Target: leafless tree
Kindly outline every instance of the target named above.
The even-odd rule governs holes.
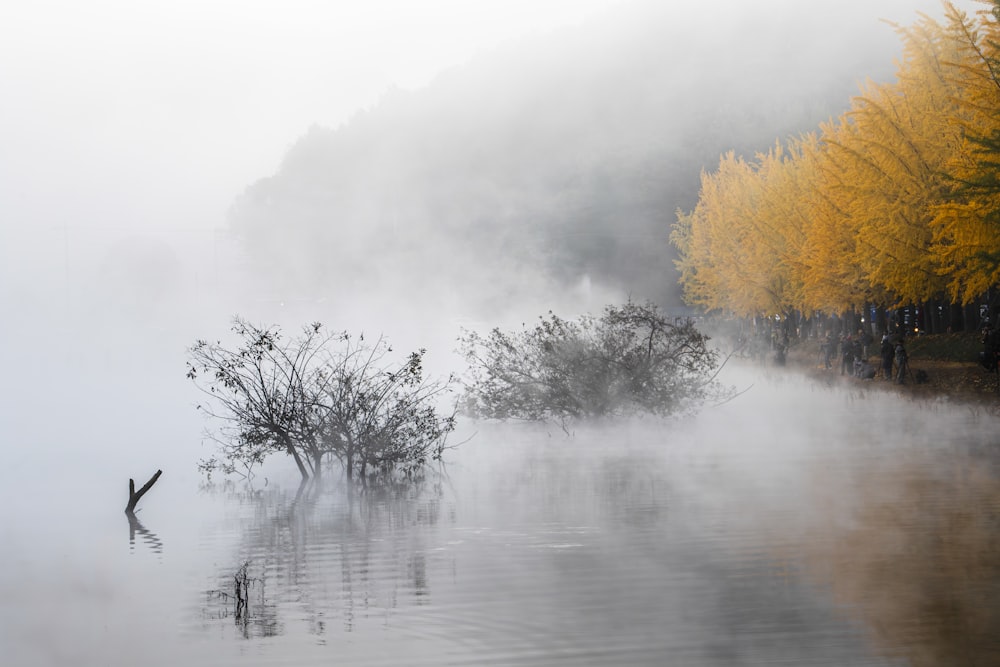
[[[239,342],[232,347],[200,340],[190,349],[187,375],[210,399],[198,407],[223,424],[212,436],[219,445],[219,455],[202,462],[203,471],[248,474],[269,455],[281,451],[292,457],[304,479],[320,475],[325,457],[341,461],[349,478],[401,472],[408,475],[431,459],[439,459],[455,423],[454,413],[439,414],[439,402],[451,389],[454,379],[431,381],[424,378],[422,361],[426,350],[414,352],[401,362],[391,363],[392,348],[382,336],[373,344],[344,332],[327,332],[319,322],[305,327],[299,337],[285,338],[277,327],[259,327],[237,318],[232,328]]]
[[[600,317],[587,315],[571,321],[550,313],[534,327],[511,332],[494,329],[487,335],[466,331],[460,339],[470,369],[462,402],[463,411],[480,418],[537,420],[615,416],[643,413],[665,416],[694,410],[707,400],[724,398],[732,392],[714,381],[719,367],[719,354],[708,346],[708,339],[690,320],[670,321],[653,305],[628,302],[621,306],[607,306]]]

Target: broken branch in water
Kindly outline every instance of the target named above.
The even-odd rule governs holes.
[[[137,503],[146,492],[152,487],[162,474],[162,470],[158,470],[137,492],[135,489],[135,484],[133,479],[129,478],[129,501],[124,511],[128,514],[133,514]]]

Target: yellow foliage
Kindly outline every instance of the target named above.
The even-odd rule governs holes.
[[[1000,23],[987,11],[980,12],[978,20],[973,19],[947,5],[948,33],[956,48],[948,67],[952,86],[962,94],[957,97],[958,110],[951,120],[960,132],[948,165],[949,172],[952,177],[951,196],[933,208],[933,249],[939,259],[941,275],[946,277],[948,294],[955,301],[970,303],[1000,281],[1000,182],[1000,164],[996,156],[1000,142]]]
[[[702,174],[700,200],[690,213],[679,212],[672,238],[679,251],[678,265],[686,297],[690,303],[746,315],[788,311],[842,311],[874,302],[889,305],[924,302],[947,292],[968,302],[1000,279],[1000,159],[986,157],[1000,152],[1000,29],[985,11],[974,21],[947,4],[945,26],[924,15],[913,27],[897,29],[904,45],[895,83],[867,83],[844,115],[821,126],[820,131],[775,147],[749,162],[730,153],[722,156],[717,172]],[[992,180],[982,180],[983,169],[992,169]]]

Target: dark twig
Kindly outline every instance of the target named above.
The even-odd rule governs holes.
[[[134,480],[129,478],[129,501],[124,511],[128,514],[134,514],[135,507],[143,495],[152,487],[162,474],[162,470],[158,470],[136,493]]]

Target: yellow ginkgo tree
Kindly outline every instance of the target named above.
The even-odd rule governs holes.
[[[679,212],[671,239],[678,248],[682,286],[689,303],[742,315],[767,315],[790,311],[840,313],[872,305],[889,307],[952,299],[967,304],[1000,282],[1000,0],[992,0],[974,19],[946,4],[943,24],[923,14],[913,26],[897,29],[904,47],[894,82],[865,84],[844,114],[821,125],[818,131],[778,145],[749,162],[731,152],[723,156],[716,171],[702,174],[700,197],[692,212]]]
[[[845,186],[844,164],[832,159],[821,137],[837,140],[837,133],[845,127],[831,122],[821,126],[821,133],[807,135],[801,142],[802,148],[798,158],[800,175],[798,194],[802,199],[802,205],[809,219],[802,250],[802,308],[807,312],[837,313],[860,309],[867,302],[874,300],[870,283],[856,260],[856,235],[853,220],[848,214],[851,203],[850,189]]]
[[[957,99],[959,109],[953,120],[958,129],[957,145],[948,166],[952,182],[949,197],[935,208],[933,221],[934,241],[933,249],[938,257],[941,273],[947,280],[948,294],[954,301],[968,304],[1000,282],[1000,2],[991,2],[992,10],[980,12],[976,20],[950,6],[946,7],[949,37],[957,45],[949,69],[953,87],[962,93]]]
[[[832,132],[822,137],[832,160],[839,164],[839,182],[833,185],[855,239],[854,259],[873,287],[894,295],[900,303],[920,303],[941,294],[947,283],[940,270],[937,254],[932,249],[934,235],[931,225],[934,207],[942,201],[949,187],[945,169],[957,143],[957,127],[953,120],[957,112],[956,91],[950,81],[946,63],[954,54],[954,47],[939,24],[925,16],[916,26],[900,30],[905,49],[895,83],[881,84],[868,83]]]
[[[751,166],[731,152],[722,157],[717,172],[702,172],[699,202],[690,213],[678,212],[678,219],[672,234],[672,240],[679,250],[678,266],[686,300],[709,310],[730,311],[740,315],[755,314],[761,299],[759,286],[763,277],[755,275],[747,260],[754,253],[750,246],[755,242],[745,221],[755,208],[756,190],[755,176]]]

